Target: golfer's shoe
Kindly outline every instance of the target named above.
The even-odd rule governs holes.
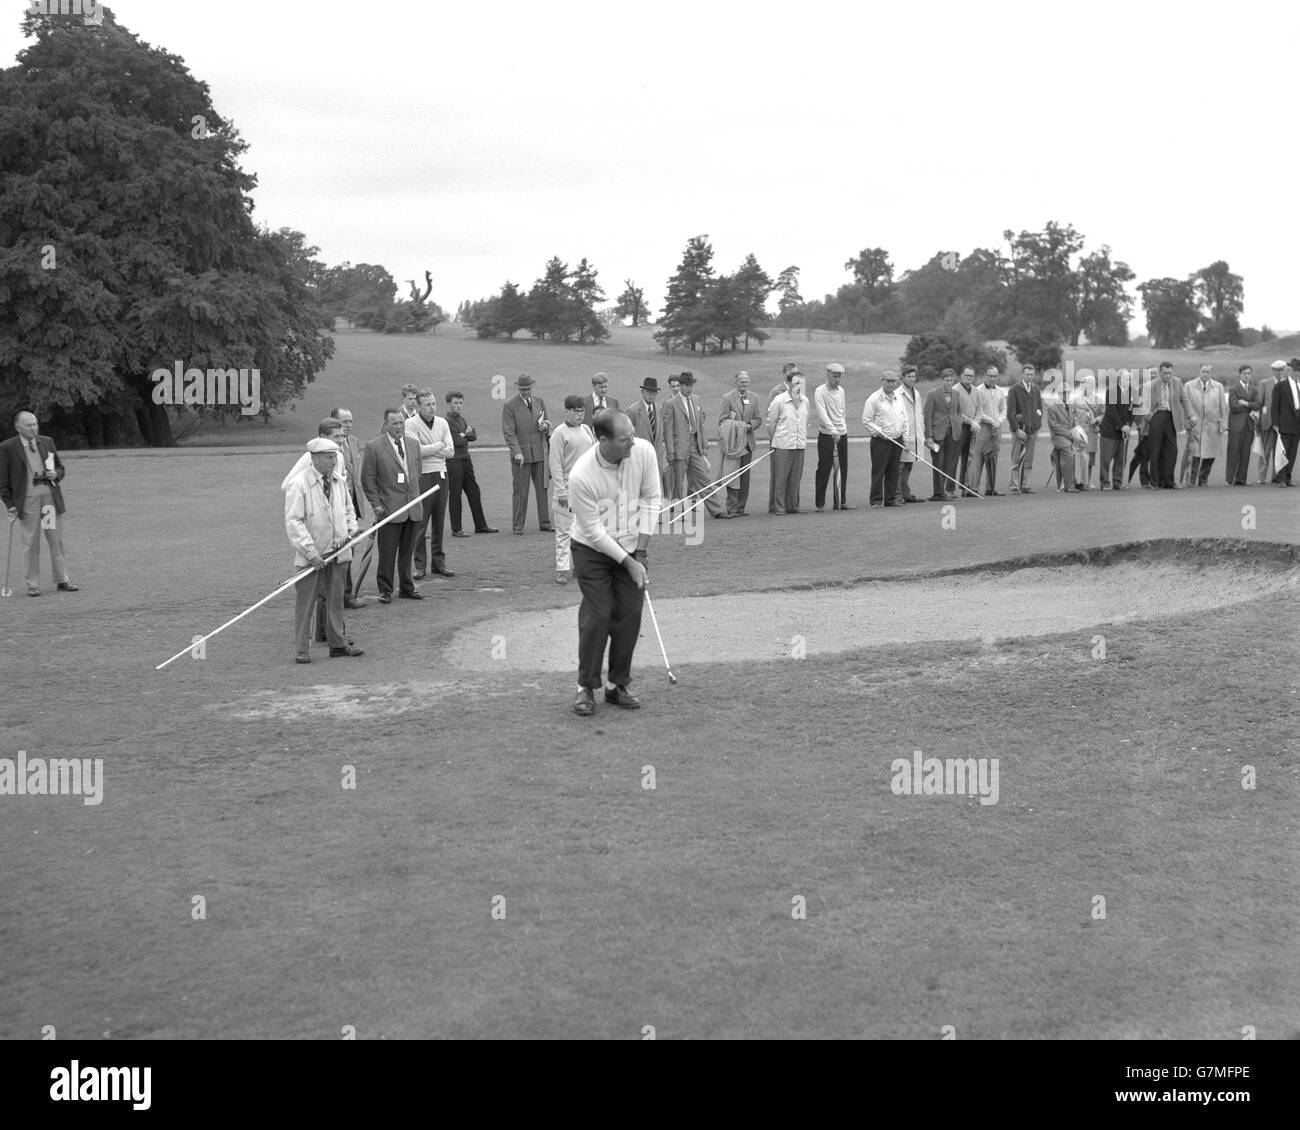
[[[365,654],[364,650],[355,647],[350,644],[340,648],[330,647],[329,654],[330,658],[339,657],[359,657]]]
[[[606,703],[611,704],[627,709],[638,709],[641,705],[640,701],[629,692],[626,686],[617,686],[612,690],[605,688],[604,695]]]
[[[570,581],[571,573],[569,570],[557,570],[555,579],[557,584],[566,584]]]
[[[79,591],[79,587],[69,582],[62,582],[57,585],[57,590],[68,592],[75,592]]]
[[[27,591],[29,597],[38,597],[41,595],[41,591],[39,587],[32,586],[28,586]]]
[[[580,688],[575,697],[573,705],[574,712],[580,716],[587,717],[593,715],[595,711],[595,704],[593,692],[590,688]]]
[[[311,663],[311,659],[308,653],[304,652],[297,652],[295,656],[295,662],[301,664],[307,664]]]
[[[363,599],[348,598],[344,600],[343,605],[345,609],[359,609],[365,606],[367,601]]]

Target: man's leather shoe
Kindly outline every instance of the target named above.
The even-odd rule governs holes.
[[[944,501],[947,496],[943,495],[933,495],[928,497],[928,501]]]
[[[803,514],[807,512],[805,508],[794,508],[792,509],[787,509],[785,513],[794,515]]]
[[[363,599],[349,598],[344,600],[343,605],[345,609],[358,609],[364,607],[368,602]]]
[[[412,578],[415,580],[424,579],[426,575],[425,571],[421,570],[414,573]]]
[[[883,507],[888,508],[893,508],[901,506],[903,504],[896,502],[887,502],[883,504]]]
[[[521,529],[515,529],[511,531],[513,534],[522,536],[525,532]]]
[[[569,583],[571,576],[571,572],[568,570],[557,570],[556,577],[556,584],[565,584]]]
[[[423,599],[423,594],[418,590],[413,589],[409,592],[399,592],[399,598],[404,599],[414,599],[416,600]]]
[[[1031,494],[1036,492],[1032,488],[1028,487],[1020,487],[1020,493],[1025,494]]]
[[[308,664],[312,662],[307,652],[298,652],[295,656],[295,662],[299,664]]]
[[[843,511],[853,511],[857,509],[857,507],[853,505],[845,504],[841,504],[839,509]]]
[[[350,645],[339,648],[330,647],[329,654],[330,658],[339,657],[359,657],[365,654],[363,650]]]
[[[431,573],[450,578],[456,575],[454,571],[444,568],[436,568],[430,571]]]
[[[79,587],[69,582],[62,582],[57,585],[58,590],[68,592],[74,592],[79,591]]]
[[[989,490],[985,492],[985,497],[1000,497],[1004,496],[1003,492],[999,492],[995,490]]]
[[[389,593],[380,593],[378,599],[380,604],[390,604],[392,600],[392,595]]]
[[[716,519],[730,519],[731,515],[724,512],[720,512],[712,516]]]
[[[480,529],[476,529],[474,533],[494,533],[499,532],[499,528],[489,527],[485,527]]]
[[[818,513],[824,512],[825,506],[816,506],[814,510]],[[837,505],[832,508],[838,510],[839,508]]]
[[[539,526],[539,532],[554,532],[554,527],[548,524]]]
[[[626,709],[638,709],[641,705],[639,699],[635,698],[625,686],[616,686],[613,691],[606,688],[604,696],[606,702]]]
[[[575,696],[573,707],[574,712],[580,716],[589,717],[595,713],[595,704],[593,692],[590,688],[580,688]]]
[[[29,597],[39,597],[41,594],[41,590],[37,587],[29,586],[27,590]],[[1281,486],[1285,484],[1277,484]]]
[[[746,510],[738,510],[732,517],[745,517],[750,516]]]
[[[451,536],[457,538],[467,538],[471,535],[462,531],[453,531]]]

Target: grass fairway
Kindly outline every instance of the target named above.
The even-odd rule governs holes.
[[[291,602],[282,598],[160,673],[153,666],[263,595],[289,573],[277,486],[291,456],[264,454],[68,458],[68,546],[80,592],[0,601],[9,637],[42,641],[8,662],[0,756],[103,758],[104,803],[88,807],[75,797],[1,796],[0,1037],[33,1038],[52,1024],[60,1037],[242,1037],[422,1037],[619,1037],[800,1037],[963,1038],[1238,1038],[1247,1024],[1263,1039],[1297,1035],[1298,782],[1294,592],[1169,617],[1155,599],[1139,620],[1025,637],[997,621],[960,639],[879,644],[871,626],[882,599],[849,582],[938,572],[946,589],[976,566],[1155,538],[1172,543],[1160,559],[1194,574],[1214,561],[1293,572],[1300,535],[1295,498],[1269,488],[995,499],[960,504],[956,529],[942,529],[939,506],[704,523],[699,545],[655,539],[651,573],[679,686],[668,687],[647,618],[635,670],[644,710],[574,717],[571,674],[532,670],[499,618],[567,607],[572,638],[578,591],[553,584],[552,540],[535,532],[446,542],[454,578],[423,581],[427,598],[348,614],[364,658],[292,663]],[[1000,798],[895,796],[890,763],[920,748],[929,757],[998,757]],[[796,657],[787,625],[813,590],[843,592],[843,614],[863,623],[852,649]],[[684,597],[721,598],[751,632],[746,646],[710,645]],[[505,456],[478,459],[490,520],[508,530]],[[446,651],[475,637],[511,662],[456,666]],[[865,452],[853,448],[849,496],[864,502]],[[1258,787],[1242,789],[1242,766],[1254,766]]]

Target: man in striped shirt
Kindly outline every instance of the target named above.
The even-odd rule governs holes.
[[[609,672],[604,694],[605,702],[626,709],[639,708],[640,702],[629,691],[633,655],[640,629],[644,585],[648,584],[648,542],[658,520],[662,500],[657,456],[653,445],[637,436],[627,414],[610,410],[595,417],[594,426],[596,445],[581,454],[567,477],[572,520],[573,573],[583,594],[578,617],[578,690],[572,709],[585,718],[595,712],[594,690],[601,685],[601,672],[607,643],[609,651]]]

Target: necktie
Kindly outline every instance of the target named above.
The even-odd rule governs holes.
[[[29,440],[27,445],[29,449],[32,453],[36,453],[37,449],[34,440]]]
[[[598,410],[603,411],[606,407],[604,398],[599,396]]]
[[[648,403],[648,410],[652,443],[656,438],[656,417],[654,403]]]
[[[322,487],[326,500],[331,500],[331,484],[329,476],[322,476]]]
[[[688,419],[689,432],[694,433],[696,429],[695,421],[693,411],[693,407],[689,398],[684,398],[686,406]]]
[[[526,395],[523,398],[526,407],[531,414],[531,398]]]

